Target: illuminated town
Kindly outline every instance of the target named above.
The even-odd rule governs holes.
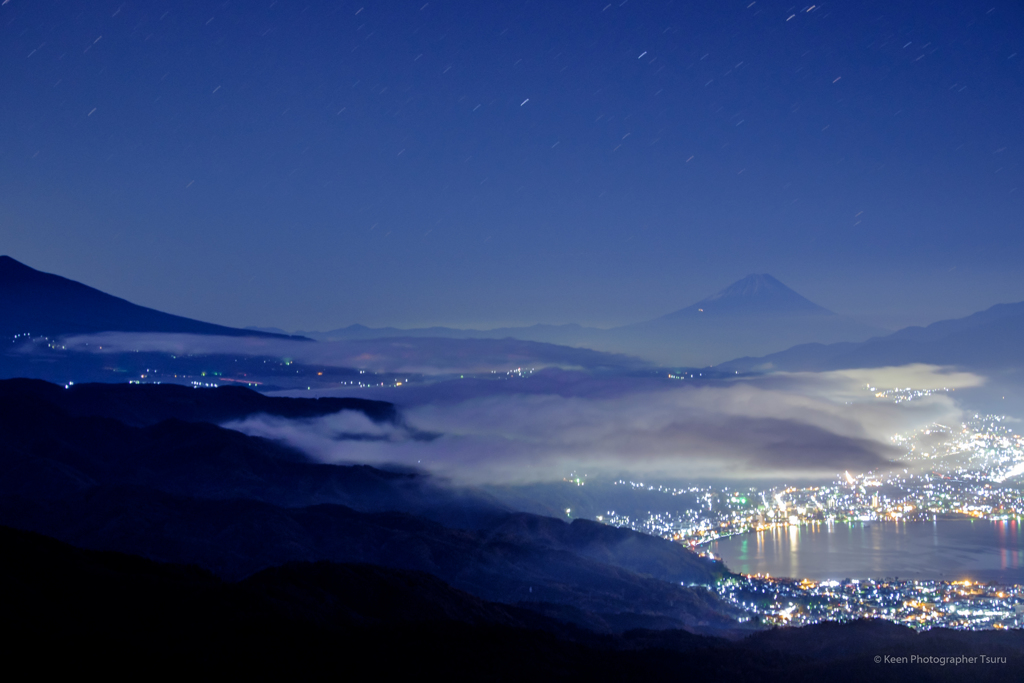
[[[681,512],[653,512],[643,520],[609,511],[599,520],[696,546],[736,534],[811,523],[827,524],[889,520],[926,521],[941,515],[961,515],[990,520],[1006,520],[1024,517],[1024,490],[1011,480],[1024,472],[1024,438],[1008,427],[1005,417],[977,415],[956,429],[934,424],[910,436],[894,438],[894,442],[906,448],[905,468],[894,472],[844,473],[831,485],[807,487],[779,487],[768,489],[720,489],[698,486],[678,488],[621,480],[615,484],[687,498],[698,503]]]
[[[1024,473],[1024,440],[1003,416],[975,415],[957,427],[934,424],[910,434],[893,437],[893,443],[905,450],[901,469],[887,472],[843,473],[830,485],[805,487],[781,486],[763,490],[704,487],[673,487],[623,480],[614,483],[634,490],[671,496],[673,512],[653,511],[641,518],[608,511],[599,521],[682,542],[698,550],[716,540],[751,532],[763,532],[810,525],[836,525],[872,522],[912,522],[954,517],[1017,522],[1024,514],[1024,491],[1018,476]],[[1018,628],[1024,626],[1024,586],[957,581],[844,579],[818,580],[782,577],[730,575],[716,587],[720,594],[766,625],[802,625],[824,620],[845,621],[861,618],[882,618],[920,629],[938,627],[963,629]],[[910,401],[936,391],[905,389],[880,390],[867,386],[876,398],[897,402]]]
[[[938,627],[969,630],[1015,628],[1024,627],[1024,586],[987,584],[968,581],[953,582],[887,579],[881,580],[860,580],[850,579],[819,581],[732,575],[718,583],[717,591],[725,599],[748,612],[763,624],[771,626],[785,625],[800,626],[828,620],[842,622],[866,618],[881,618],[918,629]]]

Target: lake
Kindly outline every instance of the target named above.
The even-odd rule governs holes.
[[[865,522],[806,525],[745,534],[713,542],[709,548],[734,572],[820,580],[825,579],[898,577],[908,579],[974,580],[1024,583],[1024,531],[1020,522],[1016,520],[994,522],[982,520],[941,518],[931,522]]]

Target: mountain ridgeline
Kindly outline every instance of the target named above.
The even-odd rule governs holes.
[[[668,365],[709,366],[747,354],[746,349],[784,349],[801,342],[834,342],[863,340],[881,331],[854,320],[834,313],[808,300],[770,275],[754,274],[737,281],[728,287],[690,306],[655,319],[609,330],[613,343],[607,350],[630,348],[634,354]]]
[[[835,314],[800,295],[769,274],[752,274],[736,282],[722,290],[690,306],[648,322],[666,321],[692,317],[711,317],[781,315],[801,315],[829,317]]]
[[[862,341],[883,331],[834,313],[810,301],[768,274],[753,274],[694,304],[654,319],[609,329],[590,328],[574,324],[501,328],[488,330],[471,330],[437,327],[415,329],[373,328],[357,325],[326,332],[302,332],[298,333],[321,340],[403,337],[510,338],[588,348],[608,352],[628,354],[668,366],[707,366],[742,356],[768,353],[806,342]]]
[[[197,321],[139,306],[60,276],[37,271],[7,256],[0,256],[0,338],[23,334],[56,337],[104,332],[149,332],[240,337],[249,336],[284,339],[357,340],[403,337],[463,339],[511,339],[582,348],[608,353],[625,354],[669,366],[707,366],[743,356],[757,356],[779,351],[800,343],[859,342],[882,332],[818,306],[767,274],[750,275],[695,304],[655,319],[609,329],[589,328],[574,324],[474,330],[435,327],[416,329],[372,328],[356,325],[324,333],[305,332],[290,336],[278,329],[238,329]],[[11,365],[24,372],[25,361]]]
[[[208,335],[281,337],[285,336],[234,328],[198,321],[140,306],[63,277],[38,271],[7,256],[0,256],[0,338],[21,334],[55,336],[94,333],[108,331],[182,333]]]
[[[413,472],[315,463],[285,446],[218,426],[202,419],[264,414],[308,418],[331,408],[361,411],[372,419],[401,422],[391,406],[377,402],[270,399],[244,389],[191,389],[167,385],[122,385],[57,387],[36,381],[0,381],[0,524],[42,533],[81,547],[138,554],[159,561],[199,565],[226,579],[237,580],[264,569],[290,562],[357,562],[428,573],[481,599],[536,608],[551,617],[614,633],[638,626],[725,631],[737,629],[736,611],[707,590],[685,586],[710,583],[725,571],[721,563],[701,558],[678,544],[580,519],[572,522],[510,511],[483,494],[449,489]]]
[[[37,400],[53,405],[73,417],[109,417],[134,427],[151,426],[167,420],[178,420],[186,422],[206,422],[218,424],[260,414],[291,419],[302,419],[320,417],[346,410],[360,412],[376,423],[401,424],[401,418],[394,405],[388,402],[354,398],[321,397],[312,399],[271,397],[243,387],[227,386],[202,390],[176,385],[141,384],[135,385],[95,383],[63,387],[39,380],[19,378],[0,382],[0,400]]]
[[[572,324],[474,330],[437,327],[415,329],[373,328],[357,325],[326,332],[303,332],[290,336],[280,329],[233,328],[197,321],[145,308],[62,277],[37,271],[6,256],[0,256],[0,337],[26,334],[54,337],[112,331],[178,333],[301,340],[364,340],[405,338],[521,340],[634,356],[663,365],[698,367],[712,365],[723,371],[804,370],[811,371],[927,363],[981,369],[1015,370],[1024,366],[1024,302],[998,305],[966,317],[887,333],[821,307],[767,274],[751,274],[697,303],[653,319],[604,330]],[[29,354],[23,351],[0,353],[0,371],[7,376],[37,376],[60,382],[64,376],[104,376],[83,355],[39,357],[38,349]],[[603,359],[620,367],[630,358],[620,355]],[[600,352],[590,361],[600,364]]]
[[[761,357],[740,358],[722,365],[723,369],[734,369],[743,371],[758,370],[822,371],[855,368],[895,366],[916,363],[957,366],[982,370],[1015,370],[1024,367],[1024,302],[1001,304],[963,318],[939,321],[925,327],[908,327],[888,335],[875,337],[859,343],[805,344]]]

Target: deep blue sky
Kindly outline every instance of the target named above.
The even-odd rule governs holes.
[[[769,272],[823,306],[894,326],[959,315],[1024,295],[1024,6],[1019,2],[828,2],[816,7],[767,1],[587,2],[63,2],[7,0],[0,12],[0,252],[152,307],[224,324],[323,329],[352,323],[408,325],[573,322],[602,325],[632,322],[683,307],[751,272]]]

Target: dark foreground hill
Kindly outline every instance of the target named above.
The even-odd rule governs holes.
[[[7,256],[0,256],[0,338],[23,334],[54,336],[112,331],[181,333],[232,336],[253,336],[287,338],[287,336],[234,328],[198,321],[140,306],[63,277],[38,271]]]
[[[175,418],[137,427],[120,419],[146,424],[166,412],[181,411],[180,397],[196,396],[189,410],[202,415],[204,402],[220,397],[265,408],[280,415],[322,410],[324,402],[250,398],[236,391],[144,385],[66,389],[20,380],[0,383],[0,523],[43,533],[80,546],[139,554],[156,560],[200,565],[228,579],[238,579],[269,567],[292,561],[362,562],[430,573],[481,598],[508,603],[530,602],[549,613],[611,632],[635,626],[728,630],[735,628],[734,610],[705,589],[686,586],[711,582],[725,570],[721,564],[702,559],[679,544],[582,520],[572,522],[508,511],[480,494],[447,489],[416,473],[314,463],[284,446],[204,422],[188,422]]]
[[[346,410],[361,412],[373,421],[399,424],[398,414],[393,403],[355,398],[324,398],[304,399],[271,397],[241,386],[228,386],[213,388],[197,388],[178,385],[89,383],[63,387],[39,380],[18,378],[0,381],[0,400],[38,399],[55,406],[73,417],[108,417],[135,427],[149,426],[170,419],[192,422],[222,423],[258,414],[294,419],[320,417]]]
[[[0,527],[0,598],[9,630],[0,648],[8,668],[59,674],[102,670],[106,675],[139,677],[149,672],[284,676],[341,676],[370,671],[375,678],[433,675],[488,680],[722,680],[807,682],[812,681],[1013,681],[1024,677],[1024,640],[1019,633],[930,631],[922,634],[879,621],[775,630],[734,642],[680,631],[630,631],[619,635],[599,634],[554,620],[518,606],[489,602],[453,588],[428,574],[358,564],[296,563],[267,569],[238,582],[227,582],[197,567],[157,563],[130,555],[82,550],[39,535]],[[883,657],[987,657],[996,661],[957,665],[886,663]]]

